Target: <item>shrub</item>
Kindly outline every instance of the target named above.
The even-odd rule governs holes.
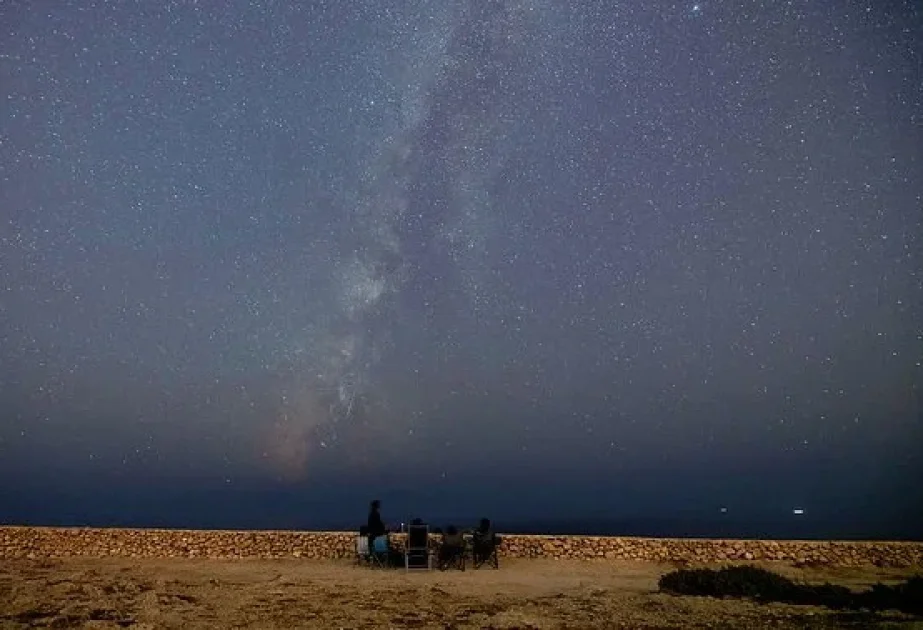
[[[762,603],[773,602],[806,605],[816,605],[836,609],[868,609],[874,611],[891,609],[914,614],[923,614],[923,576],[916,576],[897,586],[890,586],[879,583],[873,585],[869,591],[855,592],[845,587],[828,583],[820,585],[799,584],[781,575],[758,567],[745,565],[726,567],[719,570],[705,569],[683,569],[664,574],[659,581],[660,590],[669,594],[704,596],[719,598],[727,597],[751,599]]]
[[[915,576],[902,583],[895,586],[890,586],[879,583],[873,585],[871,589],[857,594],[857,599],[860,607],[875,610],[894,609],[913,614],[923,615],[923,576]]]
[[[751,566],[734,566],[724,568],[718,571],[707,569],[678,570],[662,576],[659,582],[660,589],[670,593],[716,597],[744,597],[762,601],[782,601],[794,596],[797,586],[788,578],[766,570]]]

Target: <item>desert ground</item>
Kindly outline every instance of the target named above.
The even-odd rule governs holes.
[[[75,558],[54,560],[0,559],[0,628],[184,628],[503,628],[793,628],[878,627],[923,628],[923,620],[896,613],[881,614],[836,612],[820,608],[672,596],[657,592],[657,579],[674,566],[632,563],[531,560],[504,560],[500,569],[407,573],[402,570],[360,568],[347,561],[263,560],[148,560]],[[808,581],[829,581],[859,589],[876,581],[894,582],[911,575],[910,571],[793,568],[773,565],[781,573]]]

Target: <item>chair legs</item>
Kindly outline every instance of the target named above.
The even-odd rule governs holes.
[[[423,569],[432,570],[436,568],[442,571],[454,568],[462,571],[466,570],[468,552],[470,553],[473,568],[478,569],[486,565],[499,570],[498,544],[475,545],[466,549],[446,549],[436,548],[425,551],[421,549],[403,550],[405,570],[416,569]],[[381,551],[373,551],[366,554],[357,554],[357,566],[366,565],[371,568],[386,568],[390,566],[401,566],[394,561],[400,562],[399,557],[392,559],[392,549],[387,552]],[[425,553],[425,564],[423,561]]]
[[[499,569],[499,559],[496,545],[491,545],[488,547],[473,550],[473,560],[474,568],[477,569],[488,563],[492,568]]]
[[[464,549],[447,549],[445,550],[440,550],[438,568],[443,571],[451,568],[455,568],[465,572],[466,566],[466,555]]]
[[[416,549],[414,550],[407,550],[404,555],[405,565],[405,570],[420,569],[433,570],[433,554],[428,550]],[[419,562],[425,558],[425,565],[421,562]]]

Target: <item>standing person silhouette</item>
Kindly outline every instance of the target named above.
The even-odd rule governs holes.
[[[380,536],[387,534],[387,530],[382,519],[380,512],[381,501],[377,500],[373,500],[370,504],[370,509],[367,521],[368,534],[369,538],[369,549],[374,551],[374,539]]]

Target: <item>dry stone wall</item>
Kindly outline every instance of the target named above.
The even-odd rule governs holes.
[[[131,558],[264,558],[344,559],[355,557],[356,532],[247,531],[10,527],[0,527],[0,558],[124,557]],[[863,542],[674,539],[576,536],[548,536],[504,534],[500,550],[500,557],[599,560],[627,560],[697,564],[757,561],[840,566],[923,567],[923,542]],[[395,535],[392,542],[399,548],[403,543],[403,536]]]

